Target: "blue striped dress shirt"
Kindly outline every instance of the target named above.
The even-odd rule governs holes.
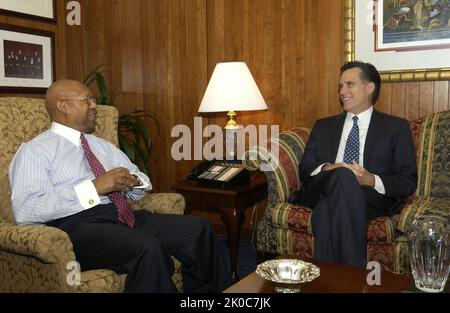
[[[28,142],[21,145],[10,164],[9,175],[11,190],[12,207],[15,219],[18,225],[24,225],[41,224],[78,213],[84,210],[89,209],[99,204],[105,204],[110,202],[107,196],[98,196],[92,181],[95,177],[89,166],[80,142],[80,132],[57,123],[53,122],[51,128]],[[85,136],[93,152],[104,167],[106,171],[119,167],[127,168],[131,173],[135,173],[149,184],[148,189],[133,189],[126,194],[131,199],[138,200],[144,196],[145,192],[151,190],[151,184],[149,178],[139,170],[137,166],[132,163],[123,152],[110,143],[98,137],[86,134]]]

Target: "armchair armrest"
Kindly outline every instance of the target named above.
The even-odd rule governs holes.
[[[307,128],[294,128],[288,131],[285,131],[263,143],[256,147],[252,147],[245,152],[242,163],[247,169],[252,171],[258,169],[264,172],[269,186],[268,203],[268,207],[272,208],[277,204],[287,202],[290,193],[300,188],[299,168],[299,164],[303,154],[305,145],[309,137],[310,130]]]
[[[138,201],[131,203],[134,209],[144,209],[155,213],[176,214],[183,214],[185,209],[185,201],[184,197],[180,194],[176,193],[152,193],[148,194]]]
[[[424,215],[433,215],[440,216],[448,218],[450,215],[450,198],[444,198],[424,196],[420,196],[413,198],[413,200],[405,205],[400,212],[398,221],[396,226],[398,231],[399,230],[404,233],[408,232],[410,226],[415,218]]]
[[[0,224],[0,249],[5,251],[22,255],[35,257],[45,263],[66,263],[70,260],[76,260],[71,241],[66,233],[56,228],[45,226],[19,226],[3,221]]]

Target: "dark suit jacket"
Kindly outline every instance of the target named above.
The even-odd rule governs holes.
[[[384,184],[386,196],[398,199],[404,199],[414,192],[417,186],[417,168],[411,133],[408,122],[404,119],[386,114],[373,110],[364,148],[364,166],[370,173],[378,175]],[[324,163],[334,163],[336,158],[346,115],[345,113],[319,120],[314,125],[309,139],[306,145],[305,150],[300,166],[300,180],[306,185],[311,178],[310,174],[320,165]]]

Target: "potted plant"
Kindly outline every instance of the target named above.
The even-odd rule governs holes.
[[[119,114],[118,129],[119,148],[127,155],[129,159],[139,167],[141,171],[149,175],[148,160],[152,154],[153,146],[152,136],[149,125],[146,123],[145,118],[154,121],[157,131],[158,136],[160,132],[160,125],[155,116],[151,113],[145,110],[136,110],[127,114]],[[109,94],[106,82],[102,73],[106,70],[106,65],[102,63],[87,73],[84,79],[83,83],[88,86],[96,82],[99,94],[96,98],[97,104],[113,106],[116,95],[116,89]]]

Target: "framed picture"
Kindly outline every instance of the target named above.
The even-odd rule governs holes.
[[[0,13],[14,16],[27,18],[38,19],[49,22],[56,22],[56,0],[0,0]]]
[[[373,63],[381,73],[382,80],[388,82],[450,80],[450,1],[436,0],[419,1],[401,0],[345,0],[344,25],[344,61],[357,60]]]
[[[45,93],[46,89],[52,84],[55,76],[54,51],[54,33],[45,31],[15,26],[4,24],[0,24],[0,92],[5,93]]]

